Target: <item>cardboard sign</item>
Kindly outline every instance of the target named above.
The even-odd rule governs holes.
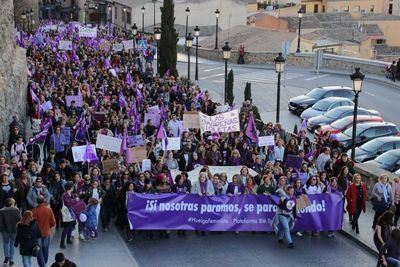
[[[128,136],[127,140],[128,146],[128,147],[139,146],[143,146],[144,144],[143,136],[141,135],[135,135],[131,136]]]
[[[148,109],[148,113],[158,114],[160,111],[159,107],[157,105],[155,106],[149,107]]]
[[[114,173],[119,172],[119,161],[116,159],[112,159],[108,160],[104,160],[102,161],[103,169],[103,173],[107,173],[106,174],[113,172]]]
[[[142,162],[142,169],[141,167],[142,172],[149,171],[151,171],[152,164],[150,159],[144,159]]]
[[[59,48],[61,50],[72,50],[73,46],[72,45],[72,41],[60,41],[58,49]]]
[[[52,30],[56,31],[58,29],[58,25],[46,25],[42,27],[43,31],[48,31]]]
[[[111,152],[120,153],[121,146],[122,140],[118,138],[115,138],[110,136],[99,134],[98,134],[96,143],[96,147],[100,149],[103,149],[111,151]]]
[[[201,132],[205,132],[209,131],[213,133],[216,132],[236,132],[240,131],[239,115],[238,110],[233,110],[228,112],[219,114],[214,116],[207,116],[206,114],[199,112],[200,119]]]
[[[165,140],[162,140],[162,144],[163,150],[175,150],[180,150],[181,148],[181,138],[179,137],[171,137],[166,139],[168,139],[168,144],[166,148],[166,149],[165,148]]]
[[[44,112],[46,112],[52,109],[53,107],[51,101],[48,101],[40,105],[40,109]]]
[[[147,124],[147,122],[150,118],[152,122],[152,123],[155,127],[159,127],[161,117],[160,114],[156,113],[145,113],[144,119],[144,123],[143,123],[145,127]]]
[[[122,51],[124,47],[124,45],[119,43],[115,43],[117,44],[113,44],[112,50],[118,52]]]
[[[126,51],[127,51],[134,48],[133,41],[133,39],[129,40],[126,40],[122,42],[123,46],[125,50]]]
[[[200,128],[199,112],[195,111],[187,111],[189,112],[185,112],[183,116],[183,127],[187,129],[196,129]]]
[[[83,37],[96,38],[97,36],[97,27],[94,27],[94,28],[82,26],[80,25],[78,28],[78,33],[79,37]]]
[[[106,51],[110,50],[111,46],[111,43],[109,41],[105,41],[99,45],[99,49],[105,51],[103,50],[108,50]]]
[[[296,203],[296,208],[298,211],[306,207],[311,206],[311,203],[308,197],[309,196],[302,194],[304,195],[301,195],[297,198]]]
[[[70,144],[71,136],[70,127],[64,127],[61,129],[61,133],[64,134],[66,143],[68,145]]]
[[[147,152],[146,147],[142,146],[143,147],[133,147],[129,148],[131,149],[132,156],[134,160],[134,162],[140,162],[146,159],[147,159]]]
[[[274,135],[270,135],[272,136],[259,136],[258,138],[259,140],[258,145],[259,147],[268,146],[274,146],[275,144],[275,140]]]
[[[59,120],[62,116],[62,114],[61,109],[55,109],[55,111],[54,115],[57,120]]]
[[[86,146],[87,145],[82,145],[84,146],[78,146],[72,147],[72,151],[73,157],[74,162],[83,162],[83,156],[85,152]],[[94,144],[91,144],[90,147],[90,149],[93,149],[95,151],[96,148]]]
[[[70,106],[72,101],[75,101],[75,106],[77,107],[81,107],[83,106],[83,102],[82,95],[76,95],[72,96],[66,96],[66,103],[68,108]]]
[[[112,75],[113,77],[117,77],[117,74],[115,69],[109,69],[109,71]]]

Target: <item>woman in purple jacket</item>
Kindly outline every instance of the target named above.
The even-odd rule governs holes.
[[[72,207],[77,204],[76,203],[80,201],[79,198],[72,193],[74,186],[73,182],[68,182],[65,186],[65,191],[62,195],[62,199],[63,205],[65,205],[71,213],[72,217],[76,218],[74,213],[73,215]],[[71,236],[72,232],[73,231],[76,224],[76,220],[68,221],[69,222],[63,221],[66,219],[64,218],[63,217],[62,224],[63,229],[61,237],[60,248],[66,248],[65,244],[65,240],[67,237],[67,244],[72,244]]]
[[[239,180],[239,176],[235,174],[232,179],[232,183],[231,181],[228,185],[227,191],[226,191],[229,196],[238,195],[244,194],[244,189],[245,189],[240,179]]]

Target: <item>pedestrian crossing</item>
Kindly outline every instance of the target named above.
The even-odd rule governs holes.
[[[236,75],[234,73],[234,82],[241,82],[245,83],[246,82],[266,84],[273,84],[277,82],[277,73],[270,71],[259,71],[255,72],[240,73]],[[212,80],[213,83],[224,83],[224,73],[219,73],[212,75],[204,76],[199,79],[203,80]],[[296,79],[304,76],[304,74],[290,73],[284,73],[281,78],[281,82],[288,80]]]

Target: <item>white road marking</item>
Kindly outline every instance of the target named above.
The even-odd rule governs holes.
[[[308,81],[317,79],[325,77],[330,76],[330,74],[326,74],[318,76],[305,79],[304,80]]]
[[[364,92],[367,94],[371,96],[376,96],[373,94],[368,92]]]
[[[213,68],[211,69],[207,69],[203,71],[206,72],[207,72],[215,70],[223,69],[225,67],[223,66],[219,67]]]
[[[225,73],[221,73],[217,74],[204,77],[198,78],[201,80],[212,78],[220,76],[223,76],[224,74]]]

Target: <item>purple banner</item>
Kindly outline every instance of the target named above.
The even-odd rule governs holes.
[[[169,230],[193,230],[216,231],[272,231],[271,223],[276,212],[278,200],[276,196],[253,195],[229,196],[200,196],[192,194],[142,194],[128,193],[128,216],[131,229],[148,230],[164,229]],[[342,229],[343,213],[343,200],[341,196],[336,194],[321,194],[308,196],[312,205],[297,211],[297,221],[295,227],[295,231],[304,231],[337,230]]]

